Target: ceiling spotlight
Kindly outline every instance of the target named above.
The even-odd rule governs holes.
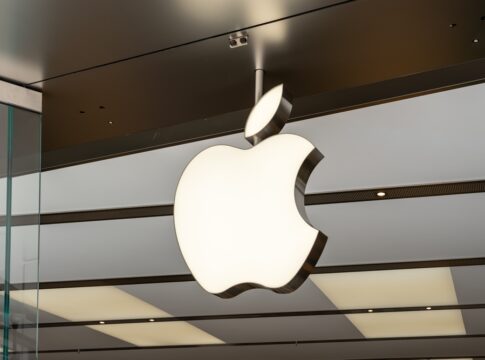
[[[432,307],[428,306],[427,308],[426,306],[426,310],[432,310]]]
[[[104,323],[105,325],[105,321],[99,321],[99,324],[103,325]]]
[[[156,320],[152,318],[147,321],[151,322],[154,322]]]
[[[369,313],[373,313],[373,309],[369,309],[368,312]]]
[[[248,36],[247,32],[242,31],[244,32],[239,32],[231,34],[229,37],[229,44],[230,48],[235,48],[247,45],[248,43]]]
[[[473,43],[479,43],[479,39],[477,38],[476,37],[473,41]]]
[[[383,197],[386,196],[386,193],[382,191],[380,191],[375,194],[379,197]]]
[[[449,23],[449,28],[453,28],[457,26],[457,24],[455,23],[451,23],[450,25]]]
[[[108,121],[108,124],[111,125],[113,124],[113,121]]]

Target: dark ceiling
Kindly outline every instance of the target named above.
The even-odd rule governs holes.
[[[262,66],[266,71],[267,85],[284,80],[297,98],[374,83],[451,66],[485,57],[484,41],[475,43],[485,32],[485,0],[358,0],[354,1],[320,0],[293,1],[289,0],[257,1],[188,0],[158,1],[130,1],[108,0],[94,2],[51,0],[41,2],[2,0],[0,4],[0,75],[42,89],[44,93],[44,151],[48,151],[168,126],[251,107],[253,100],[253,69]],[[228,47],[228,34],[239,29],[248,29],[249,46],[232,49]]]

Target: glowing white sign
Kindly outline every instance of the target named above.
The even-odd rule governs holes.
[[[306,183],[312,170],[323,157],[309,141],[297,135],[285,134],[277,135],[289,117],[291,106],[282,84],[264,95],[253,109],[247,121],[245,136],[255,146],[248,150],[221,145],[208,148],[195,156],[183,172],[176,191],[174,214],[176,233],[183,256],[195,278],[204,289],[221,297],[232,297],[251,288],[267,288],[280,293],[291,292],[300,286],[311,272],[325,246],[326,236],[308,224],[304,207],[304,192]]]

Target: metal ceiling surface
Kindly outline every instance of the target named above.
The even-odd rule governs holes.
[[[209,0],[146,0],[142,1],[116,0],[82,1],[45,0],[41,2],[25,0],[0,0],[0,76],[24,83],[30,83],[149,52],[155,51],[242,28],[256,25],[333,3],[338,0],[308,0],[302,1],[280,0],[266,0],[262,2],[257,0],[239,1]]]
[[[474,43],[473,39],[483,33],[484,23],[480,18],[485,12],[485,2],[478,0],[424,0],[357,0],[248,29],[250,45],[230,50],[226,35],[84,71],[39,83],[45,93],[44,114],[44,151],[50,150],[167,126],[250,107],[253,101],[253,68],[262,66],[267,72],[267,86],[283,80],[297,97],[353,87],[445,67],[483,57],[485,50],[483,43]],[[170,43],[154,39],[154,35],[145,35],[144,31],[157,32],[160,20],[154,17],[151,7],[146,5],[148,15],[141,22],[139,16],[131,22],[143,23],[143,30],[124,36],[122,43],[106,40],[108,31],[98,31],[100,27],[117,23],[95,11],[89,28],[97,31],[95,36],[78,36],[76,41],[71,40],[64,53],[52,52],[64,60],[33,79],[52,76],[143,52],[169,45],[216,33],[212,25],[202,34],[202,20],[196,21],[193,28],[188,14],[179,17],[180,11],[172,16],[181,25],[172,29],[175,34],[167,35]],[[287,5],[282,15],[329,4],[329,2],[299,2],[299,8]],[[226,26],[220,25],[217,31],[227,31],[257,22],[228,19]],[[274,10],[279,6],[273,4],[255,13],[273,14],[257,21],[280,18],[281,12]],[[233,13],[233,8],[212,18],[224,18],[225,13]],[[249,4],[249,8],[258,8],[260,3]],[[120,51],[129,42],[128,50]],[[126,22],[120,27],[126,31]],[[188,27],[195,31],[189,33]]]

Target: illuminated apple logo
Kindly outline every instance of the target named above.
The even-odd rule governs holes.
[[[297,135],[285,134],[277,135],[287,121],[292,106],[282,84],[268,91],[253,108],[246,123],[245,138],[255,146],[247,150],[224,145],[213,146],[196,155],[183,172],[176,191],[174,210],[175,227],[179,245],[184,258],[195,278],[205,290],[220,297],[229,298],[251,288],[267,288],[279,293],[288,293],[298,288],[312,271],[325,246],[327,237],[309,224],[304,209],[304,193],[306,184],[311,172],[323,156],[309,141]]]

